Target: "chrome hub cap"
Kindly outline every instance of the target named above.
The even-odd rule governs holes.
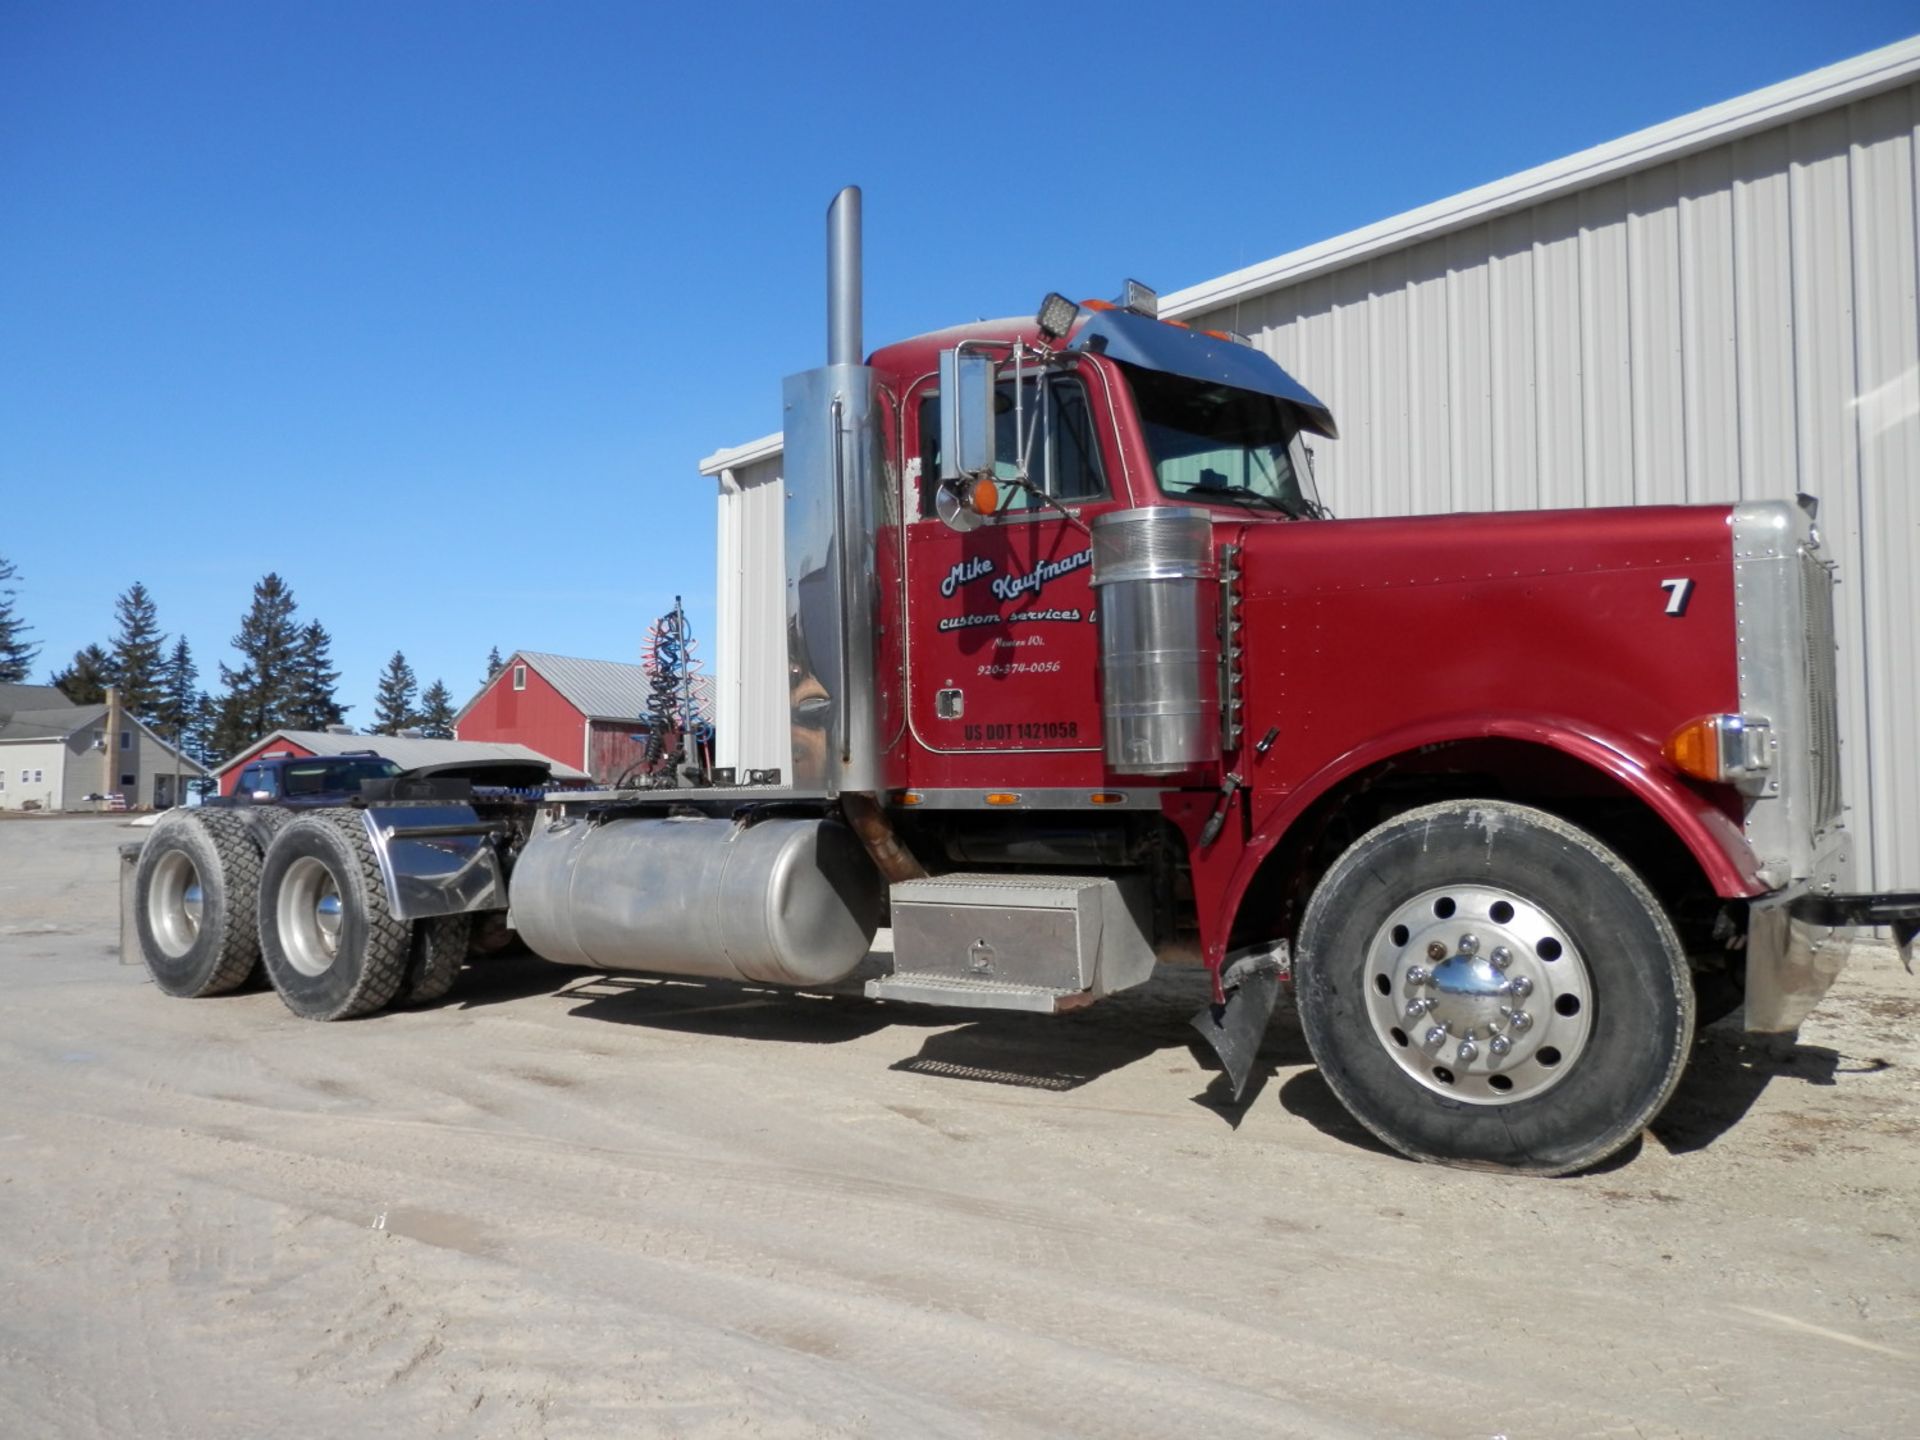
[[[1518,894],[1485,886],[1455,886],[1427,891],[1398,906],[1377,932],[1366,955],[1366,1005],[1374,1031],[1395,1063],[1425,1088],[1468,1103],[1496,1106],[1546,1091],[1572,1069],[1588,1042],[1592,1020],[1591,982],[1584,960],[1565,928],[1547,912]]]
[[[149,917],[155,940],[162,952],[171,958],[184,957],[198,939],[204,911],[204,892],[196,867],[185,853],[175,850],[164,855],[155,868],[149,891]]]
[[[328,970],[336,960],[343,917],[343,908],[339,888],[331,871],[320,859],[301,857],[292,862],[282,880],[276,904],[276,919],[283,948],[289,963],[301,974],[315,978]]]

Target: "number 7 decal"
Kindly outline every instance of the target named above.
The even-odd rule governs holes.
[[[1669,616],[1684,616],[1694,583],[1692,578],[1671,578],[1660,581],[1660,587],[1668,592],[1668,599],[1663,612]]]

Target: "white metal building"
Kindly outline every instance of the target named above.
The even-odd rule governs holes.
[[[1342,516],[1819,496],[1827,547],[1842,568],[1839,614],[1845,776],[1866,889],[1920,886],[1920,240],[1915,198],[1920,179],[1920,38],[1878,50],[1172,294],[1160,313],[1248,334],[1330,405],[1343,438],[1315,445],[1321,495]],[[720,477],[720,744],[750,749],[784,736],[765,724],[784,698],[766,665],[782,656],[777,435],[709,458],[701,471]]]

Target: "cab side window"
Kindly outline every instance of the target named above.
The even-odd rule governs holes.
[[[1106,495],[1107,490],[1099,458],[1092,411],[1082,382],[1073,375],[1057,375],[1044,378],[1026,379],[1022,419],[1032,439],[1028,459],[1029,481],[1034,487],[1064,505]],[[919,504],[920,518],[933,517],[940,472],[940,396],[931,393],[921,400],[919,411],[921,469]],[[1013,381],[1005,378],[996,389],[996,475],[1005,480],[1018,474],[1021,437],[1016,434]],[[1002,513],[1020,513],[1047,509],[1038,499],[1017,488],[1009,487],[1002,499]]]

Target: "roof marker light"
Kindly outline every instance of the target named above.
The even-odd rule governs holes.
[[[1136,280],[1126,279],[1116,303],[1125,310],[1151,318],[1158,318],[1158,296],[1156,291]]]

